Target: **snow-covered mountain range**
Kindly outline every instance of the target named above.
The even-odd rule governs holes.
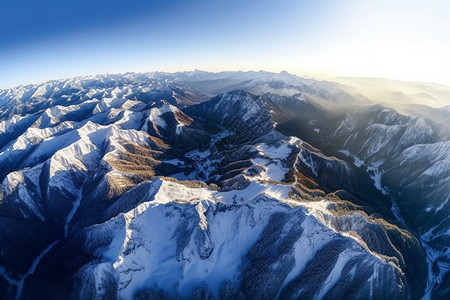
[[[105,75],[59,80],[0,91],[0,297],[7,299],[287,299],[388,299],[447,298],[450,294],[450,132],[445,122],[449,109],[404,104],[405,111],[375,100],[342,84],[298,77],[287,73],[249,72],[195,72]],[[439,112],[439,118],[433,118],[433,112]]]

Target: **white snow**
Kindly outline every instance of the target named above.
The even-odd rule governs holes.
[[[19,300],[22,292],[24,282],[28,276],[33,274],[37,266],[42,258],[59,242],[59,240],[54,242],[49,245],[37,256],[28,270],[25,274],[21,276],[21,280],[17,281],[17,285],[16,300]]]
[[[446,200],[441,203],[436,209],[435,214],[441,210],[449,201],[450,199],[450,195],[449,195]]]
[[[331,288],[336,284],[340,277],[343,269],[348,262],[353,256],[354,255],[354,251],[348,250],[344,250],[344,251],[340,253],[337,261],[334,266],[334,267],[330,273],[325,281],[325,283],[321,288],[319,294],[317,295],[317,299],[322,299]]]
[[[156,284],[174,297],[176,292],[184,298],[191,297],[192,288],[196,286],[199,282],[208,281],[208,286],[216,298],[220,287],[224,280],[237,280],[242,257],[255,242],[266,224],[267,217],[263,218],[269,207],[276,209],[271,203],[263,204],[250,208],[244,205],[241,212],[227,211],[220,212],[215,216],[206,217],[207,207],[214,202],[204,200],[196,202],[197,194],[204,195],[205,191],[195,192],[181,185],[163,181],[154,201],[140,213],[133,211],[124,215],[127,224],[125,238],[121,230],[111,244],[107,258],[113,259],[112,255],[117,249],[120,239],[123,239],[122,250],[113,265],[119,275],[119,287],[121,297],[126,298],[134,297],[135,292],[144,288],[156,287]],[[195,241],[190,241],[188,246],[181,254],[184,258],[184,264],[177,261],[175,231],[180,224],[181,216],[178,210],[169,209],[162,203],[169,203],[167,197],[180,198],[183,191],[190,195],[183,198],[193,200],[192,204],[178,204],[183,205],[194,205],[194,209],[199,216],[198,230],[209,230],[210,234],[215,239],[210,241],[207,236],[204,245],[214,247],[210,257],[205,259],[200,259],[197,247]],[[215,193],[228,196],[221,198],[232,198],[233,191],[225,193]],[[258,194],[250,188],[243,193]],[[256,224],[250,225],[253,220],[259,220]],[[132,252],[127,251],[128,247],[134,247]]]
[[[318,177],[317,166],[311,155],[306,152],[306,151],[302,149],[298,155],[298,156],[302,161],[313,173],[317,178],[317,175]]]
[[[16,286],[18,285],[18,281],[12,278],[11,277],[8,273],[6,269],[4,267],[0,266],[0,276],[1,276],[11,285]]]
[[[165,113],[169,112],[168,106],[163,106],[160,108],[152,108],[150,111],[149,120],[154,124],[164,129],[166,129],[167,125],[165,121],[163,120],[161,116]]]
[[[256,115],[259,114],[260,109],[255,101],[248,101],[248,100],[244,103],[248,104],[245,107],[246,111],[245,112],[241,117],[243,121],[247,121]]]
[[[24,183],[24,177],[22,172],[18,172],[16,171],[17,172],[12,172],[7,175],[5,179],[2,183],[2,187],[5,194],[11,194],[19,185],[20,184]]]
[[[345,156],[353,158],[354,162],[353,162],[355,166],[359,168],[365,165],[365,161],[359,158],[355,155],[352,155],[349,150],[342,149],[344,150],[342,150],[337,151],[339,152],[345,155]]]
[[[36,206],[36,204],[29,193],[25,186],[22,184],[21,183],[18,187],[19,199],[24,202],[27,206],[33,213],[36,216],[42,221],[46,220],[45,219],[43,215],[41,213]]]
[[[185,163],[185,162],[179,159],[175,158],[176,159],[165,160],[161,160],[162,162],[171,164],[176,165],[180,164],[184,165]]]
[[[323,221],[323,217],[320,215],[323,213],[327,213],[328,211],[328,205],[332,202],[322,199],[324,200],[316,201],[298,202],[300,205],[306,208],[311,212],[309,213],[313,213],[317,219]]]
[[[13,115],[13,116],[5,120],[1,121],[0,122],[0,134],[11,132],[14,130],[15,125],[16,125],[22,120],[27,118],[28,116]]]
[[[176,134],[178,135],[182,134],[184,125],[182,124],[177,124],[176,129]]]
[[[257,145],[256,148],[265,155],[269,157],[274,159],[278,159],[282,160],[287,158],[291,152],[292,151],[292,147],[287,143],[282,141],[281,145],[277,144],[269,144],[269,145],[264,143],[260,144]]]
[[[217,200],[222,201],[226,203],[232,203],[236,201],[239,203],[242,202],[249,202],[259,196],[264,195],[277,199],[281,201],[289,201],[288,193],[291,189],[291,185],[287,185],[268,183],[263,183],[252,181],[249,186],[242,190],[237,191],[219,192],[214,193],[213,195]]]
[[[279,291],[279,292],[300,274],[304,269],[306,265],[314,256],[317,250],[321,249],[329,240],[333,238],[333,232],[328,230],[324,227],[318,226],[317,221],[313,217],[309,217],[302,223],[303,233],[299,240],[295,243],[294,250],[295,265],[287,275]]]
[[[327,220],[328,201],[304,202],[295,201],[288,196],[291,185],[257,182],[267,180],[281,181],[288,170],[285,164],[293,145],[302,146],[302,140],[293,137],[287,142],[255,145],[261,154],[251,162],[265,169],[259,175],[247,177],[252,181],[248,187],[239,191],[217,192],[204,188],[190,188],[178,183],[155,179],[146,197],[148,201],[140,204],[133,210],[117,217],[116,235],[104,255],[106,261],[95,266],[96,284],[102,283],[102,277],[111,268],[117,269],[121,297],[132,298],[135,292],[146,287],[162,288],[175,297],[175,290],[187,297],[196,283],[208,280],[212,290],[217,292],[224,279],[238,281],[236,275],[241,267],[241,258],[258,238],[270,212],[283,209],[269,201],[253,206],[251,202],[257,199],[273,198],[293,206],[300,205],[308,210],[309,214],[302,226],[305,232],[294,246],[295,265],[285,280],[284,287],[297,276],[319,248],[334,235]],[[138,76],[128,75],[129,82],[120,87],[91,88],[84,95],[77,92],[67,99],[67,104],[81,96],[84,103],[65,106],[58,105],[41,111],[41,118],[14,141],[0,149],[0,165],[9,165],[13,162],[20,162],[27,166],[48,161],[50,165],[50,185],[77,195],[66,220],[63,236],[67,237],[69,224],[80,204],[82,191],[75,188],[67,171],[80,171],[83,176],[95,169],[101,160],[120,156],[126,142],[149,148],[150,142],[147,134],[138,130],[146,114],[143,110],[149,103],[126,99],[134,93],[151,91],[171,84],[171,79],[158,80],[136,85]],[[0,91],[2,105],[6,105],[8,100],[41,101],[42,97],[66,89],[84,90],[88,79],[105,80],[105,76],[94,76],[16,88],[6,92]],[[9,173],[2,184],[2,192],[8,194],[18,191],[18,200],[28,208],[19,207],[24,216],[32,214],[43,220],[45,219],[24,182],[37,182],[40,166]],[[450,164],[450,141],[427,145],[416,145],[404,150],[402,164],[414,157],[429,160],[433,165],[420,176],[440,176],[449,170]],[[177,254],[175,237],[181,221],[187,219],[180,215],[180,211],[192,213],[195,218],[195,228],[204,239],[202,246],[215,248],[206,260],[199,259],[198,241],[190,240],[186,249]],[[364,132],[369,138],[360,157],[373,154],[382,149],[399,131],[401,127],[373,124]],[[208,177],[212,169],[212,163],[221,161],[211,159],[215,142],[232,133],[224,132],[212,137],[211,149],[191,152],[185,155],[195,160],[198,169],[186,179],[193,179],[202,170]],[[69,113],[79,111],[85,103],[97,104],[94,111],[97,116],[88,122],[60,122]],[[275,80],[304,84],[303,80],[284,74],[263,74],[248,85],[262,84],[261,90],[271,90],[269,84]],[[34,272],[40,260],[58,242],[54,242],[44,249],[19,281],[13,280],[4,268],[0,266],[0,273],[8,282],[19,287],[18,298],[25,278]],[[167,125],[162,117],[164,113],[177,111],[176,107],[167,104],[149,109],[148,119],[154,126],[166,129]],[[350,256],[342,254],[317,298],[322,297],[333,286]],[[388,191],[382,184],[382,162],[374,162],[366,168],[377,189],[387,195]],[[420,129],[427,134],[431,132],[425,121],[418,119],[414,126],[407,129],[399,143],[409,143]],[[27,116],[16,115],[0,123],[0,134],[12,132]],[[220,202],[249,205],[234,213],[218,212],[213,216],[211,209]],[[246,120],[256,116],[259,110],[257,103],[249,100],[241,117]],[[308,151],[302,151],[298,157],[318,176],[317,166]],[[335,133],[355,128],[355,121],[349,113]],[[342,154],[353,158],[355,167],[365,166],[365,161],[343,149]],[[450,197],[435,206],[427,206],[426,211],[440,212],[448,203]],[[433,258],[446,255],[430,247],[425,243],[427,254]],[[421,237],[427,242],[439,226],[435,226]],[[402,221],[399,209],[393,200],[392,212]],[[109,120],[117,118],[112,125],[98,125],[103,118]],[[184,124],[178,123],[175,134],[182,134]],[[227,101],[236,102],[241,98],[229,94]],[[175,258],[178,254],[186,258],[185,266]],[[177,159],[163,161],[175,165],[183,162]],[[377,281],[377,268],[369,282]],[[450,233],[446,228],[439,229],[444,236]],[[343,236],[357,240],[354,236],[343,232]],[[284,89],[287,94],[300,91]],[[147,80],[158,76],[146,74]],[[318,226],[316,219],[328,227]],[[304,95],[297,95],[298,99],[304,101]],[[312,128],[316,133],[320,133],[320,128]],[[373,134],[380,131],[386,134]]]
[[[163,114],[171,112],[176,113],[174,112],[179,112],[179,109],[167,103],[166,103],[159,107],[153,107],[150,111],[148,119],[149,119],[155,128],[156,130],[156,126],[160,127],[164,129],[167,129],[167,124],[162,117]]]
[[[214,192],[186,187],[180,184],[158,179],[159,184],[152,185],[156,194],[153,201],[147,202],[109,222],[116,228],[116,233],[104,256],[118,273],[119,293],[121,298],[133,298],[138,291],[150,288],[164,289],[171,297],[192,298],[192,289],[207,281],[207,288],[214,298],[218,298],[221,285],[226,279],[235,284],[239,284],[239,275],[242,268],[242,259],[258,239],[266,225],[271,214],[278,211],[289,211],[289,206],[272,200],[265,201],[265,196],[287,202],[290,186],[253,182],[245,189],[238,191]],[[279,291],[302,273],[306,265],[323,246],[335,237],[336,233],[327,226],[323,226],[316,218],[316,214],[306,215],[302,224],[303,232],[294,245],[295,264],[285,279]],[[318,297],[324,295],[337,281],[347,261],[356,255],[364,254],[363,248],[352,247],[341,253]],[[325,212],[328,202],[324,201],[302,203],[310,209]],[[215,210],[213,206],[217,204],[219,200],[233,206],[223,210]],[[190,239],[180,246],[178,239],[179,234],[187,234]],[[177,199],[183,199],[188,202],[173,203]],[[203,251],[208,251],[208,256],[201,258]],[[100,226],[111,226],[107,223]]]
[[[370,177],[374,182],[375,187],[385,195],[389,195],[389,191],[383,186],[381,182],[384,172],[378,168],[383,164],[384,161],[376,161],[378,162],[374,162],[369,166],[367,166],[367,173],[368,173]]]
[[[259,158],[252,159],[253,166],[261,166],[263,169],[260,174],[253,176],[249,177],[250,180],[264,180],[281,181],[285,178],[285,174],[289,171],[279,160],[271,160],[258,157]]]
[[[79,206],[81,202],[83,190],[81,189],[78,194],[77,198],[76,199],[72,204],[73,206],[71,210],[67,216],[66,215],[66,219],[64,229],[64,237],[67,238],[68,236],[68,231],[70,223]]]
[[[213,191],[203,188],[189,188],[181,184],[173,182],[163,180],[161,185],[153,201],[153,203],[165,204],[174,201],[186,201],[190,202],[195,201],[209,200],[210,201],[215,202],[213,195]]]

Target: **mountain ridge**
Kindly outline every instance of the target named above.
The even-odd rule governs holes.
[[[0,217],[8,230],[1,233],[0,290],[6,298],[49,297],[160,297],[164,298],[229,297],[316,297],[413,298],[448,294],[448,273],[445,268],[450,257],[445,239],[448,220],[449,201],[441,200],[450,181],[450,177],[439,165],[447,161],[445,152],[448,136],[438,123],[415,116],[403,115],[393,109],[371,104],[340,90],[337,86],[298,78],[292,75],[259,72],[247,73],[193,73],[116,75],[72,80],[65,92],[41,89],[36,95],[33,86],[23,102],[10,93],[0,99],[0,167]],[[169,280],[158,260],[168,261],[175,276]],[[435,161],[426,160],[418,146],[437,153]],[[426,176],[417,176],[410,168],[421,161]],[[212,90],[232,89],[207,100]],[[434,211],[440,217],[428,222],[426,216]],[[421,196],[412,202],[407,195],[413,193]],[[73,262],[64,258],[64,253],[74,254]],[[311,253],[308,260],[300,260],[301,253]],[[239,249],[239,256],[231,256],[230,249]],[[410,189],[416,183],[426,190]],[[59,287],[49,283],[59,277]],[[363,277],[371,282],[371,288],[363,283]],[[437,188],[431,183],[437,180],[442,184]],[[360,103],[350,110],[349,103]],[[257,228],[250,240],[248,233]],[[29,240],[19,238],[29,233]],[[325,261],[331,262],[318,271]]]

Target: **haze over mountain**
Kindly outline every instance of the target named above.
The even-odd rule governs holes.
[[[208,299],[313,299],[397,299],[420,298],[447,299],[450,294],[450,130],[446,124],[449,112],[445,96],[449,88],[442,86],[395,82],[403,96],[398,98],[392,81],[372,81],[371,91],[366,90],[365,79],[339,79],[339,83],[298,77],[286,72],[192,72],[129,73],[79,77],[0,90],[0,295],[6,299],[112,299]],[[417,105],[416,100],[426,94],[431,106]]]
[[[201,69],[215,72],[227,70],[265,70],[277,72],[285,70],[295,74],[331,78],[337,76],[378,77],[409,81],[434,82],[450,85],[450,35],[449,2],[445,0],[434,0],[432,4],[424,0],[333,1],[329,0],[315,1],[284,0],[283,6],[273,0],[185,1],[181,0],[161,1],[128,0],[126,4],[121,1],[100,0],[92,1],[87,0],[67,1],[39,0],[0,1],[0,11],[4,12],[0,22],[0,88],[11,88],[20,84],[36,83],[45,80],[82,75],[128,72],[144,72],[149,70],[174,71]]]

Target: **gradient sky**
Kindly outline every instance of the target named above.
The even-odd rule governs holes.
[[[211,71],[230,70],[249,70],[288,71],[298,75],[325,76],[337,75],[383,77],[403,80],[436,82],[450,85],[450,0],[386,0],[368,1],[332,0],[221,0],[154,0],[150,1],[138,0],[117,1],[113,0],[0,0],[0,88],[73,76],[104,73],[193,70],[200,69]]]

